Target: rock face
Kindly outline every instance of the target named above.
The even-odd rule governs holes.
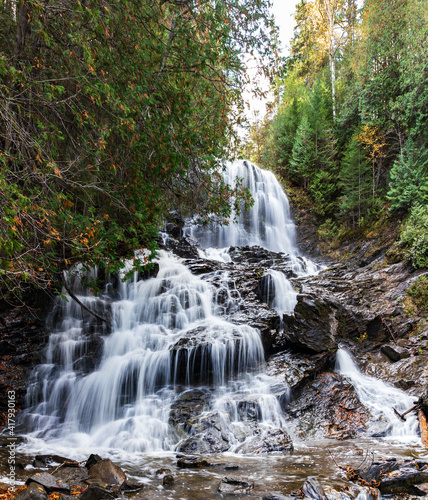
[[[335,373],[326,372],[319,375],[309,386],[302,388],[296,393],[295,398],[284,409],[296,421],[296,430],[302,437],[346,439],[365,433],[365,425],[369,420],[370,416],[368,412],[358,399],[352,386],[339,375]]]
[[[33,367],[39,363],[42,349],[47,340],[47,332],[44,322],[44,318],[50,305],[50,299],[42,294],[36,294],[33,298],[28,300],[28,306],[33,309],[32,313],[24,308],[12,308],[5,303],[0,301],[0,406],[5,410],[8,406],[8,391],[13,391],[17,410],[21,409],[25,399],[27,377]],[[3,410],[0,415],[0,426],[7,424],[4,416],[8,414]]]

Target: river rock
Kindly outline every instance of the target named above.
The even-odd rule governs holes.
[[[235,452],[249,454],[263,454],[275,452],[279,452],[284,453],[293,451],[294,447],[291,438],[286,431],[280,428],[271,428],[267,429],[257,428],[255,435],[249,438],[241,445],[236,450]]]
[[[110,500],[118,497],[105,489],[96,484],[90,484],[84,492],[79,495],[79,500]]]
[[[314,477],[308,477],[308,478],[303,485],[302,490],[306,497],[316,500],[327,500],[327,497],[321,485],[318,480]]]
[[[296,497],[286,496],[281,493],[282,492],[275,491],[271,491],[273,492],[268,492],[263,495],[262,500],[291,500],[295,498]]]
[[[407,494],[419,496],[424,496],[425,492],[416,486],[420,484],[428,483],[428,464],[424,462],[420,462],[412,460],[402,460],[391,459],[375,463],[365,469],[356,469],[355,471],[360,481],[365,482],[373,482],[379,485],[379,489],[382,494],[391,494],[396,495],[403,494]]]
[[[207,453],[217,453],[226,451],[230,448],[228,428],[228,424],[218,411],[213,411],[199,418],[188,420],[191,431],[190,437],[180,444],[177,451],[183,453],[196,453],[200,454]]]
[[[61,467],[53,473],[54,476],[69,486],[70,490],[74,490],[77,488],[81,489],[86,486],[86,482],[89,478],[88,470],[86,468],[82,468],[74,466],[70,466],[66,465]]]
[[[89,474],[92,479],[108,484],[122,486],[126,479],[125,473],[116,465],[109,459],[103,459],[92,466],[89,470]]]
[[[254,482],[250,482],[242,478],[236,477],[225,477],[220,483],[218,487],[218,493],[228,495],[240,495],[249,494],[254,488]]]
[[[183,456],[185,457],[180,457],[178,461],[177,462],[177,466],[180,468],[202,468],[209,467],[211,464],[204,459],[199,457],[193,456]]]
[[[19,493],[13,498],[16,500],[48,500],[48,496],[46,491],[41,485],[34,482],[30,482],[26,488]]]
[[[48,493],[56,492],[70,494],[70,489],[67,483],[61,479],[56,477],[51,474],[47,472],[42,472],[34,475],[29,478],[25,484],[36,483],[42,486]]]
[[[174,485],[174,476],[170,474],[166,474],[163,478],[162,482],[163,486],[171,486],[173,483]]]

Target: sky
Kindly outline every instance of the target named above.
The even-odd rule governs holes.
[[[297,0],[273,0],[273,6],[272,11],[275,17],[276,23],[279,27],[280,31],[280,39],[282,43],[283,51],[284,55],[288,55],[289,45],[291,39],[293,35],[294,23],[294,19],[293,15],[295,11],[295,7],[298,2]]]
[[[280,31],[280,38],[283,55],[289,55],[290,43],[293,36],[295,7],[299,0],[273,0],[272,11]],[[249,120],[252,121],[257,120],[263,117],[266,111],[266,101],[259,99],[250,98],[250,108],[246,114]]]

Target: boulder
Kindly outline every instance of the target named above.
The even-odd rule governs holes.
[[[240,495],[249,494],[254,488],[254,482],[250,482],[242,478],[236,477],[225,477],[220,483],[218,487],[218,493],[228,495]]]
[[[102,459],[99,455],[95,454],[91,454],[88,459],[85,465],[86,468],[89,469],[94,465],[102,460]]]
[[[49,493],[57,492],[66,494],[70,493],[70,489],[66,481],[61,480],[63,479],[58,478],[47,472],[40,472],[42,473],[37,473],[30,477],[26,482],[27,486],[32,483],[36,483],[40,485]]]
[[[85,468],[76,467],[74,466],[64,465],[57,469],[59,470],[54,471],[53,475],[64,483],[68,484],[70,490],[81,489],[86,487],[86,482],[89,478],[88,470]]]
[[[291,500],[296,497],[286,496],[281,493],[282,492],[275,491],[271,491],[273,492],[268,492],[263,495],[262,500]]]
[[[79,500],[110,500],[118,497],[105,489],[96,484],[90,484],[84,492],[79,495]]]
[[[423,485],[428,482],[428,464],[424,462],[405,460],[391,459],[375,463],[365,469],[356,469],[355,472],[359,481],[364,484],[372,482],[377,484],[381,493],[385,495],[401,495],[406,494],[418,496],[425,496],[426,493],[423,487],[419,488],[418,485]]]
[[[284,316],[283,321],[283,332],[277,344],[283,349],[292,347],[294,349],[301,352],[311,352],[318,353],[337,348],[337,338],[343,335],[345,320],[343,307],[337,299],[332,296],[317,296],[313,294],[299,294],[293,316]]]
[[[122,486],[126,479],[125,473],[116,465],[109,459],[104,459],[99,461],[89,469],[89,474],[92,479],[108,484]]]
[[[30,482],[24,490],[23,490],[14,497],[15,500],[48,500],[48,496],[46,490],[39,484],[34,482]]]
[[[163,486],[170,486],[174,484],[174,476],[170,474],[168,474],[164,476],[162,482]]]
[[[410,357],[410,352],[406,348],[395,345],[387,344],[381,347],[381,352],[385,354],[391,361],[395,362]]]
[[[258,428],[256,433],[236,449],[236,453],[255,454],[263,454],[275,452],[279,452],[284,453],[293,451],[294,447],[291,438],[285,430],[278,428],[272,428],[266,429]]]
[[[192,434],[183,442],[179,446],[177,450],[182,453],[196,453],[200,454],[213,453],[217,453],[227,451],[230,447],[229,439],[228,424],[218,411],[213,411],[199,418],[187,420]]]
[[[303,485],[302,490],[306,497],[316,500],[327,500],[327,497],[321,485],[318,480],[314,477],[308,477],[308,478]]]

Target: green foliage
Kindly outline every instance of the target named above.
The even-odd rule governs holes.
[[[407,295],[411,297],[413,302],[418,308],[420,310],[424,312],[428,312],[428,276],[424,275],[417,278],[410,286],[406,291]]]
[[[341,164],[340,177],[340,185],[342,193],[340,200],[340,211],[341,215],[348,218],[352,218],[353,224],[360,224],[362,219],[367,213],[372,201],[372,185],[371,166],[367,158],[367,153],[358,140],[355,134],[349,142],[345,150]]]
[[[406,257],[409,262],[416,268],[423,268],[428,267],[428,214],[427,207],[423,205],[415,205],[412,209],[408,220],[404,226],[400,240],[407,250]]]
[[[404,151],[399,156],[395,162],[391,170],[390,175],[391,180],[389,186],[387,197],[390,202],[390,209],[395,210],[410,209],[413,204],[424,204],[428,203],[428,150],[423,147],[416,147],[413,141],[409,140]]]
[[[248,193],[239,186],[235,189],[226,186],[218,172],[221,168],[218,158],[229,158],[240,116],[242,90],[247,78],[241,56],[244,52],[264,58],[267,74],[275,67],[274,47],[270,37],[275,29],[264,2],[257,0],[249,6],[247,0],[223,0],[219,2],[178,1],[156,2],[149,0],[107,2],[103,0],[88,2],[57,0],[46,2],[30,0],[23,2],[4,2],[0,7],[0,114],[0,244],[1,250],[0,291],[13,290],[18,293],[24,282],[47,288],[59,271],[78,262],[116,270],[140,247],[154,249],[158,225],[171,208],[180,210],[184,216],[197,214],[205,220],[224,220],[235,206],[248,203]]]

